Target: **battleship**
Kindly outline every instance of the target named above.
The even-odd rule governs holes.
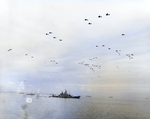
[[[67,90],[64,91],[66,92],[62,92],[58,95],[52,95],[52,97],[61,98],[71,98],[80,99],[80,96],[72,96],[72,95],[67,93]]]

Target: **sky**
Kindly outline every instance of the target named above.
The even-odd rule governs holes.
[[[90,95],[94,97],[106,97],[110,96],[119,97],[143,97],[145,98],[150,97],[150,40],[150,15],[149,0],[79,0],[63,0],[0,0],[0,17],[1,21],[0,28],[0,92],[24,92],[43,93],[58,94],[66,89],[69,92],[74,95]],[[107,17],[106,13],[110,14]]]

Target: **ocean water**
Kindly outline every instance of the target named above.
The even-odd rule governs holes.
[[[79,99],[69,99],[53,98],[49,98],[41,97],[37,98],[36,96],[25,95],[12,93],[13,94],[5,93],[0,93],[0,119],[150,119],[150,99],[139,99],[133,100],[109,98],[92,98],[82,97]]]

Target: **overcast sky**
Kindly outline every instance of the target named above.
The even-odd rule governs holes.
[[[0,26],[0,92],[19,92],[23,91],[28,92],[53,93],[58,94],[66,89],[73,95],[79,95],[106,96],[135,97],[140,95],[144,97],[150,97],[150,13],[149,0],[75,0],[70,1],[56,0],[0,0],[0,17],[1,21]],[[111,15],[106,16],[106,12]],[[103,17],[98,18],[99,15]]]

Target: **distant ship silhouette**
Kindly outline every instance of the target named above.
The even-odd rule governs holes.
[[[67,90],[64,91],[66,92],[61,92],[60,94],[56,96],[57,95],[52,95],[52,97],[61,98],[72,98],[79,99],[81,97],[79,96],[72,96],[72,95],[67,93]]]

